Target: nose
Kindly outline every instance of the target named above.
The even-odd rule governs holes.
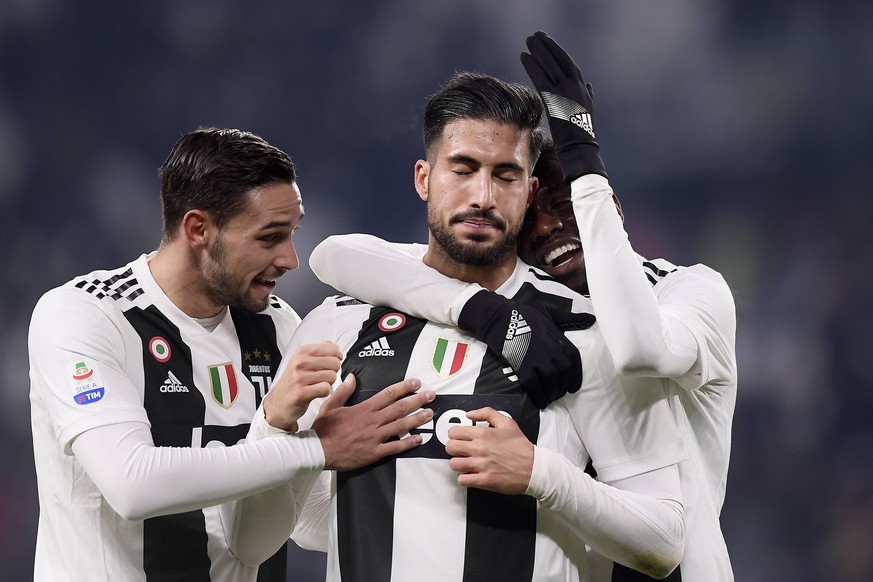
[[[285,271],[293,270],[299,267],[299,261],[292,235],[288,239],[278,246],[279,252],[275,258],[274,263],[276,267]]]
[[[475,191],[471,201],[471,205],[477,208],[484,210],[494,208],[496,205],[493,189],[492,178],[488,172],[481,172],[479,178],[474,186]]]
[[[554,232],[561,230],[563,227],[563,223],[560,217],[556,215],[543,210],[539,208],[535,208],[533,214],[533,224],[531,230],[531,237],[533,241],[540,238],[546,238]]]

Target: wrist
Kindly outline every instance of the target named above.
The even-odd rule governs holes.
[[[596,144],[580,143],[558,147],[557,153],[564,175],[565,181],[570,182],[584,175],[593,174],[597,174],[608,178],[599,148]]]
[[[262,408],[265,420],[270,427],[290,433],[295,433],[298,429],[298,425],[296,420],[290,421],[279,416],[271,413],[272,407],[269,401],[269,396],[266,396],[262,403]]]

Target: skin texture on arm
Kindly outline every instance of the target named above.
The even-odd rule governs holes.
[[[609,483],[599,483],[559,453],[533,445],[521,431],[515,421],[489,407],[467,413],[470,420],[487,422],[488,426],[455,427],[450,430],[446,451],[453,455],[449,465],[459,473],[458,482],[462,486],[479,488],[508,495],[527,494],[537,498],[542,505],[555,512],[581,540],[612,560],[655,577],[664,577],[678,565],[683,553],[684,519],[678,469],[677,464]]]

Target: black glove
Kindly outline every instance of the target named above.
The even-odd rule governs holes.
[[[537,408],[542,409],[569,392],[573,393],[579,390],[582,382],[582,365],[579,350],[564,336],[564,331],[587,329],[595,322],[594,316],[586,313],[576,314],[537,304],[519,304],[494,292],[482,290],[469,299],[463,307],[459,317],[458,327],[472,333],[496,353],[502,356],[514,370],[529,398]]]
[[[594,173],[607,177],[596,138],[591,84],[586,84],[579,69],[571,57],[546,33],[540,31],[525,39],[530,53],[521,53],[521,61],[532,82],[541,96],[546,107],[549,126],[565,178],[568,182],[583,175]]]

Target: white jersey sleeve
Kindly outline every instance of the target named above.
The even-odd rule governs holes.
[[[308,549],[326,549],[327,521],[329,514],[329,471],[320,471],[299,477],[263,493],[226,504],[222,508],[222,515],[230,535],[229,546],[238,559],[248,564],[259,564],[272,555],[287,541],[293,530],[299,533],[297,542]],[[317,307],[304,319],[284,351],[287,355],[280,364],[274,383],[283,375],[297,348],[304,344],[317,343],[332,338],[332,318],[323,316],[326,307]],[[253,418],[247,438],[249,443],[287,434],[267,424],[261,406]],[[307,435],[317,441],[317,434],[310,428],[323,399],[317,399],[312,402],[308,411],[298,422],[300,429],[296,435]],[[323,499],[326,494],[327,503],[320,507],[315,501]]]
[[[59,444],[66,454],[71,454],[70,442],[82,432],[101,426],[125,422],[136,422],[150,426],[140,393],[124,372],[123,336],[112,318],[97,300],[64,286],[50,291],[39,300],[32,317],[29,334],[29,351],[31,355],[31,379],[33,384],[46,387],[45,391],[33,396],[42,399],[57,430]]]
[[[115,323],[99,302],[63,286],[46,294],[35,309],[30,328],[29,347],[32,354],[31,374],[40,391],[33,396],[43,402],[65,453],[75,455],[88,475],[115,511],[127,519],[137,520],[210,506],[275,486],[299,474],[317,474],[325,460],[318,440],[307,435],[282,438],[275,441],[218,448],[154,447],[141,394],[123,371],[124,341]],[[92,403],[81,404],[89,394],[98,394]]]
[[[633,250],[613,201],[613,192],[605,178],[597,175],[585,175],[572,182],[572,198],[583,248],[591,300],[606,342],[620,372],[631,376],[675,378],[685,389],[694,390],[723,374],[732,374],[734,363],[731,348],[736,326],[733,300],[728,286],[718,273],[702,265],[686,268],[673,266],[665,261],[645,262]]]
[[[387,305],[409,314],[438,323],[456,326],[462,309],[467,300],[483,288],[477,284],[464,282],[450,278],[427,266],[421,259],[426,249],[423,245],[391,243],[370,235],[363,234],[331,235],[314,249],[310,257],[310,267],[321,281],[360,300],[375,305]]]
[[[679,472],[675,464],[608,484],[598,482],[561,454],[542,447],[535,447],[534,463],[531,480],[526,493],[537,498],[542,505],[552,511],[591,547],[610,559],[652,576],[663,577],[677,565],[682,557],[684,528],[682,499]]]

